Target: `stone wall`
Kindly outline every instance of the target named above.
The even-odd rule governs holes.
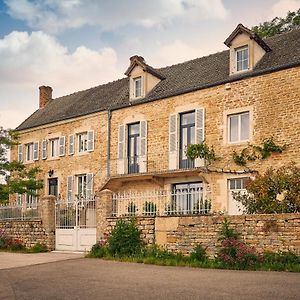
[[[155,240],[155,218],[153,217],[137,217],[135,220],[138,228],[141,232],[141,236],[145,244],[148,245],[154,244]],[[105,231],[105,234],[110,235],[111,232],[116,225],[118,218],[107,218],[108,225]],[[129,221],[129,219],[125,218],[122,220]]]
[[[141,231],[143,241],[149,245],[155,243],[173,252],[181,251],[184,255],[190,253],[198,244],[202,244],[207,250],[207,252],[211,258],[217,253],[219,244],[218,238],[225,216],[186,216],[184,217],[136,217],[137,226]],[[240,238],[248,244],[255,247],[258,252],[269,251],[275,252],[284,251],[292,251],[300,255],[300,214],[276,214],[272,215],[254,215],[226,216],[227,219],[230,223],[230,227],[235,229],[240,234]],[[115,226],[118,218],[107,218],[107,227],[104,234],[110,234],[112,230]]]
[[[226,216],[230,223],[230,227],[235,228],[240,235],[240,238],[250,245],[255,247],[258,252],[269,251],[277,252],[290,250],[296,253],[300,254],[300,214],[274,214],[272,215],[254,215]],[[217,251],[219,233],[222,227],[222,223],[225,217],[223,216],[198,216],[194,217],[158,217],[155,221],[155,233],[156,243],[163,246],[172,251],[180,251],[185,254],[189,253],[194,249],[196,245],[201,244],[205,247],[207,247],[207,251],[210,256],[214,256]]]
[[[36,220],[32,221],[0,221],[0,230],[3,230],[6,235],[11,238],[21,240],[24,245],[29,248],[33,246],[37,243],[46,244],[49,250],[54,250],[55,242],[55,231],[47,232],[41,220]]]

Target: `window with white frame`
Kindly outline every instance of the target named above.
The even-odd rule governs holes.
[[[140,76],[141,77],[137,77],[133,79],[133,88],[134,98],[138,98],[142,96],[142,77]]]
[[[79,153],[86,152],[87,150],[87,141],[88,143],[87,133],[85,132],[86,133],[82,133],[78,134],[78,151]]]
[[[76,176],[77,180],[77,191],[78,199],[91,199],[92,195],[93,181],[93,174],[89,173],[85,174],[78,175]]]
[[[34,148],[33,150],[34,146],[33,146],[34,144],[33,143],[29,143],[25,145],[26,155],[26,160],[27,162],[32,161],[33,161],[33,154],[34,150],[33,152]]]
[[[27,208],[37,208],[37,197],[34,195],[29,194],[25,194],[26,209]]]
[[[248,70],[249,66],[249,51],[248,46],[245,46],[235,49],[236,59],[236,70],[239,71]]]
[[[50,157],[58,157],[59,155],[59,138],[55,138],[55,139],[50,140]]]
[[[235,114],[229,115],[228,115],[227,119],[228,125],[228,141],[231,143],[241,142],[248,141],[250,137],[250,115],[249,111],[245,112]]]
[[[244,207],[241,203],[235,200],[234,195],[238,193],[239,194],[245,194],[247,193],[246,186],[250,179],[249,177],[244,177],[240,178],[232,178],[228,180],[228,193],[229,191],[228,198],[228,214],[231,215],[238,215],[242,214],[245,208]]]

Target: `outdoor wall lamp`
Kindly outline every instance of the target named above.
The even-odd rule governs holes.
[[[54,170],[53,169],[49,169],[48,173],[49,177],[52,177],[54,173]]]

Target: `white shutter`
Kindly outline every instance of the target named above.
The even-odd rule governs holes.
[[[73,155],[74,153],[74,135],[72,134],[73,135],[69,135],[69,155]]]
[[[200,143],[204,142],[205,136],[205,109],[203,108],[199,109],[196,109],[195,114],[195,140],[196,144],[200,144]],[[195,161],[195,167],[201,167],[205,165],[205,160],[200,158],[196,158]]]
[[[59,156],[64,156],[65,154],[65,136],[61,136],[59,139]]]
[[[39,156],[39,142],[34,142],[33,147],[33,160],[36,161],[38,160]]]
[[[18,160],[19,162],[23,162],[23,146],[24,145],[20,144],[18,146]]]
[[[88,173],[87,176],[86,190],[86,194],[87,200],[91,200],[93,195],[93,175],[92,173]]]
[[[143,98],[145,94],[144,85],[144,78],[145,77],[141,76],[141,95]]]
[[[87,134],[87,151],[93,151],[94,149],[94,131],[88,131]]]
[[[72,176],[68,176],[67,179],[67,200],[68,202],[72,202],[73,201],[72,196],[73,198],[73,178]]]
[[[46,159],[47,158],[48,150],[48,142],[47,140],[43,140],[42,143],[42,159]]]
[[[177,169],[178,167],[178,124],[177,126],[178,120],[178,115],[176,114],[171,114],[169,118],[169,168],[170,170]]]
[[[140,124],[140,134],[139,153],[139,172],[142,173],[147,172],[147,121],[141,121]]]
[[[125,174],[125,165],[126,161],[125,156],[126,156],[125,147],[125,125],[121,125],[119,126],[118,135],[118,153],[117,170],[118,174]]]

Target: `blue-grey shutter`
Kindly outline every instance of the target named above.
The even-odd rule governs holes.
[[[140,133],[139,158],[139,169],[140,173],[148,172],[147,171],[147,121],[141,121],[140,124]]]
[[[24,145],[20,144],[18,146],[18,160],[19,162],[23,162],[23,146]]]
[[[87,151],[93,151],[94,149],[94,131],[88,131],[87,134]]]
[[[171,114],[169,118],[169,168],[170,170],[177,169],[178,167],[178,126],[177,124],[178,114]]]
[[[48,154],[48,142],[47,140],[43,140],[42,143],[42,159],[46,159]]]
[[[64,156],[65,154],[65,136],[61,136],[59,139],[59,156]]]
[[[196,109],[195,114],[195,140],[196,144],[200,144],[200,143],[204,142],[205,138],[205,109],[203,108],[199,109]],[[205,160],[200,158],[196,158],[195,161],[195,167],[201,167],[205,165]]]
[[[33,145],[33,160],[36,161],[39,159],[39,142],[34,142]]]
[[[125,125],[121,125],[119,126],[118,135],[118,153],[117,170],[118,174],[125,174],[125,160],[126,162],[125,155]]]
[[[68,202],[72,202],[73,200],[73,176],[68,176],[67,179],[67,200]]]
[[[92,173],[88,173],[87,175],[86,192],[87,200],[91,200],[93,196],[93,175]]]
[[[74,134],[70,135],[69,136],[69,155],[73,155],[74,153],[75,146],[74,143]]]

